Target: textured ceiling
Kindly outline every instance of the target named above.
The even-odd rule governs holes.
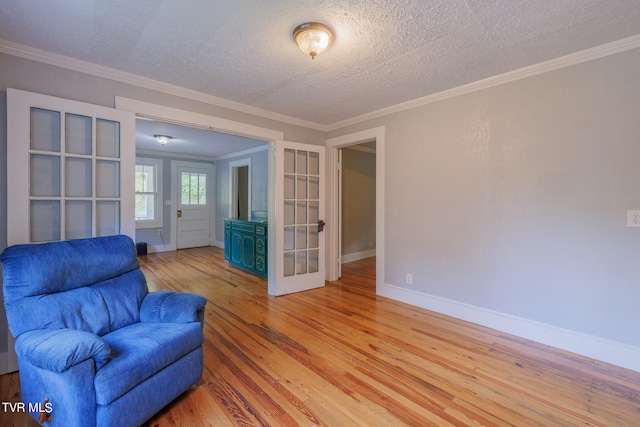
[[[485,78],[632,36],[640,33],[640,4],[638,0],[417,0],[284,0],[274,1],[240,0],[229,1],[213,0],[108,0],[3,0],[0,12],[0,38],[17,43],[101,65],[321,125],[328,125]],[[295,25],[312,20],[329,24],[335,31],[334,43],[327,52],[313,61],[301,53],[294,44],[291,33]]]

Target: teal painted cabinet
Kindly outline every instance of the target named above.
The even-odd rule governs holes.
[[[225,244],[224,251],[225,259],[232,265],[263,277],[267,277],[267,222],[258,222],[241,219],[224,219],[224,238]]]

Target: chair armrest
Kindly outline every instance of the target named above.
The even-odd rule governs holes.
[[[156,322],[163,323],[176,323],[203,322],[204,316],[204,307],[207,301],[204,297],[195,294],[162,290],[164,291],[151,292],[146,295],[141,304],[140,311],[140,321],[150,323]]]
[[[100,337],[90,332],[68,329],[50,329],[29,331],[22,334],[16,339],[15,348],[18,358],[23,358],[35,366],[54,372],[62,372],[73,366],[91,358],[95,360],[96,370],[100,369],[110,358],[111,350],[108,344]]]

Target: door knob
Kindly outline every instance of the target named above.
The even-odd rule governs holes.
[[[177,217],[180,218],[182,217],[182,210],[178,210],[177,213]]]
[[[322,232],[324,231],[324,227],[326,224],[324,220],[318,220],[318,226],[317,230],[318,232]]]

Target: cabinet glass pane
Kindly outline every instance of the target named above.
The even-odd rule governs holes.
[[[319,153],[315,152],[309,152],[309,170],[308,174],[311,175],[319,175]]]
[[[307,272],[307,251],[297,251],[296,254],[296,274],[306,274]]]
[[[308,252],[308,271],[309,273],[313,273],[318,272],[318,264],[319,266],[318,255],[319,254],[318,250],[311,250],[309,251]]]
[[[284,178],[284,199],[294,199],[295,197],[295,176],[293,175],[285,175]]]
[[[91,159],[66,157],[65,160],[65,197],[90,197],[92,194],[92,163]]]
[[[299,199],[306,199],[307,197],[307,177],[305,176],[297,176],[296,183],[296,198]]]
[[[291,276],[295,275],[295,253],[293,252],[287,252],[283,254],[284,274],[285,277]]]
[[[96,119],[96,152],[98,156],[105,157],[120,158],[120,123],[118,122],[102,119]]]
[[[307,151],[303,151],[299,150],[297,151],[296,152],[296,173],[301,174],[307,174]]]
[[[66,113],[65,116],[65,149],[66,153],[86,155],[90,155],[92,152],[92,118],[84,116]]]
[[[117,201],[98,201],[96,204],[96,236],[105,236],[120,234],[120,203]]]
[[[295,150],[289,149],[285,149],[284,152],[284,173],[291,174],[295,173]]]
[[[38,150],[56,152],[60,152],[60,112],[47,110],[36,108],[31,108],[30,113],[30,147],[34,150]]]
[[[295,224],[295,202],[293,201],[285,201],[284,204],[284,224],[287,225]]]
[[[56,200],[51,201],[47,200],[30,201],[30,236],[31,242],[45,242],[61,240],[61,222],[60,201]]]
[[[96,163],[96,197],[120,197],[120,166],[119,162],[115,161],[98,160]]]
[[[92,205],[91,201],[65,201],[65,239],[72,239],[87,238],[92,236]]]
[[[30,154],[30,196],[57,197],[61,195],[61,176],[60,157],[54,156]]]

